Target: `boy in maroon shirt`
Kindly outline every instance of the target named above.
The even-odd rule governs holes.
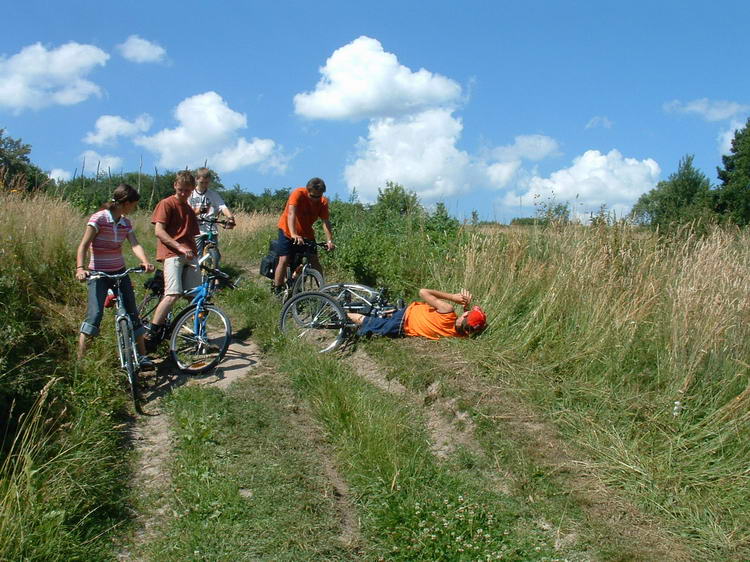
[[[163,263],[165,285],[164,296],[155,310],[146,337],[147,344],[152,348],[159,342],[162,336],[166,317],[174,304],[184,292],[200,284],[201,277],[197,267],[195,238],[200,232],[196,214],[187,202],[196,184],[194,176],[188,171],[181,171],[176,174],[174,185],[175,194],[160,201],[152,214],[152,221],[157,239],[157,261]]]

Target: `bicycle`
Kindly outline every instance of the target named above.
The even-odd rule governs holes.
[[[349,312],[373,316],[386,317],[405,305],[400,298],[394,306],[387,301],[387,289],[375,289],[365,285],[350,283],[334,283],[322,286],[319,291],[298,293],[285,303],[281,312],[279,324],[281,332],[289,338],[304,341],[319,349],[319,353],[335,351],[356,331],[357,327],[347,316]]]
[[[324,277],[322,273],[313,267],[309,262],[310,257],[315,255],[315,247],[326,247],[326,243],[309,240],[305,240],[302,245],[294,246],[294,252],[287,266],[285,279],[286,279],[280,294],[280,299],[282,303],[287,301],[293,296],[303,292],[315,291],[324,285]]]
[[[92,279],[107,278],[115,281],[114,297],[111,302],[115,307],[115,328],[120,367],[126,372],[134,406],[137,413],[143,414],[140,404],[140,390],[138,384],[138,376],[140,372],[139,356],[132,321],[125,308],[124,299],[120,298],[121,291],[120,287],[122,279],[132,273],[145,273],[145,268],[140,267],[130,268],[119,274],[110,274],[103,272],[92,272],[88,278]]]
[[[197,255],[200,258],[208,254],[211,258],[212,264],[208,264],[209,267],[218,268],[221,257],[218,247],[218,236],[212,227],[215,225],[220,225],[225,229],[230,225],[234,225],[234,221],[208,217],[210,218],[199,218],[199,224],[208,226],[208,232],[204,232],[196,236],[196,245],[198,250]]]
[[[192,297],[191,303],[173,317],[168,317],[165,325],[164,340],[168,339],[170,356],[179,369],[186,373],[199,374],[211,370],[222,360],[230,345],[232,334],[231,322],[226,314],[212,302],[213,293],[221,285],[235,288],[228,275],[220,270],[206,265],[211,257],[204,256],[197,265],[205,272],[201,284],[190,290],[185,292],[183,296]],[[148,312],[152,313],[163,296],[163,285],[160,292],[153,291],[145,297],[141,305]]]

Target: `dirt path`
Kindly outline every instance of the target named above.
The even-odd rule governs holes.
[[[253,374],[260,361],[260,350],[251,340],[233,341],[221,365],[211,373],[203,376],[189,376],[180,372],[167,360],[159,364],[155,373],[144,378],[146,389],[144,393],[144,415],[138,417],[130,432],[130,437],[137,459],[133,470],[132,489],[137,492],[136,503],[147,497],[154,498],[153,507],[148,513],[135,513],[136,530],[130,542],[136,547],[149,542],[157,535],[162,524],[168,516],[168,494],[171,488],[170,473],[168,465],[171,457],[172,443],[168,417],[160,405],[160,399],[175,388],[184,385],[212,386],[225,390],[234,382]],[[131,547],[125,547],[118,553],[118,560],[135,560]]]

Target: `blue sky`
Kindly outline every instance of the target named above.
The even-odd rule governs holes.
[[[346,199],[355,187],[361,200],[372,201],[388,179],[419,193],[424,205],[444,201],[451,213],[463,219],[476,209],[483,219],[504,221],[533,214],[535,201],[569,201],[576,212],[586,215],[603,204],[619,213],[627,212],[638,197],[674,172],[682,155],[695,154],[695,164],[713,181],[734,129],[743,126],[750,115],[749,43],[746,32],[750,3],[737,1],[525,2],[174,2],[41,2],[32,0],[5,5],[0,48],[0,128],[32,145],[34,163],[62,178],[79,171],[85,154],[87,174],[101,168],[150,171],[208,165],[218,170],[225,186],[239,185],[251,192],[302,185],[312,176],[325,178],[330,195]]]

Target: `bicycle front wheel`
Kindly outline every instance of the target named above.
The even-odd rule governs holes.
[[[295,281],[292,291],[292,296],[304,292],[318,291],[321,286],[323,286],[324,282],[322,274],[314,268],[307,266],[302,273]]]
[[[280,331],[289,338],[303,341],[318,349],[320,353],[333,351],[339,347],[346,338],[347,324],[346,314],[336,301],[327,295],[315,292],[305,292],[297,295],[287,301],[282,309],[280,320]]]
[[[184,309],[175,321],[170,339],[170,354],[177,367],[184,372],[197,374],[211,370],[220,362],[226,353],[231,340],[232,330],[230,321],[224,312],[214,305],[204,305],[198,308],[193,304]]]
[[[138,413],[142,413],[140,405],[140,391],[138,385],[138,369],[137,358],[135,353],[134,338],[130,324],[126,318],[120,318],[117,323],[118,341],[122,366],[127,375],[132,400],[135,408]]]

